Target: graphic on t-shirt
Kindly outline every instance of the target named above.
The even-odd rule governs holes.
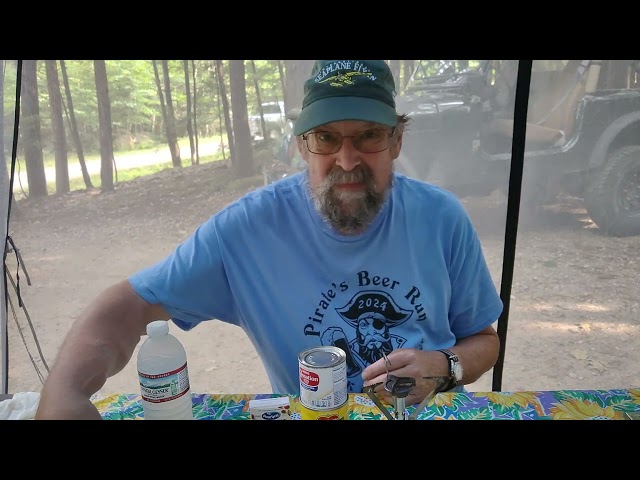
[[[413,312],[409,310],[400,308],[393,299],[386,292],[378,291],[362,291],[355,294],[347,304],[341,307],[334,309],[346,323],[355,330],[355,338],[349,340],[347,335],[341,327],[329,327],[322,333],[321,340],[322,345],[333,345],[345,350],[347,357],[347,376],[351,377],[360,373],[363,368],[383,357],[382,353],[387,354],[406,343],[406,339],[392,333],[391,329],[401,324],[410,318]]]

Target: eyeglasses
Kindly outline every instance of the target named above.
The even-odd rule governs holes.
[[[335,154],[341,150],[344,138],[351,138],[355,149],[363,153],[377,153],[386,150],[389,146],[389,139],[394,135],[395,127],[389,130],[381,128],[377,128],[366,130],[355,135],[345,136],[337,132],[321,131],[312,132],[302,135],[302,138],[305,142],[309,151],[315,154],[326,155]]]

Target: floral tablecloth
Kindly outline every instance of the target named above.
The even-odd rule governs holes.
[[[490,420],[563,420],[568,419],[587,420],[623,420],[640,416],[640,393],[640,389],[539,391],[440,393],[418,415],[418,420],[467,420],[471,419]],[[213,394],[193,393],[192,397],[194,418],[198,420],[250,420],[249,400],[256,398],[266,398],[279,396],[271,394]],[[93,402],[105,420],[129,420],[144,419],[139,394],[113,394],[94,397]],[[385,416],[366,394],[349,394],[349,420],[386,420]],[[291,419],[299,419],[299,400],[297,395],[290,395]],[[408,407],[409,414],[415,407]]]

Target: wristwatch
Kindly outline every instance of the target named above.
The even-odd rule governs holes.
[[[452,388],[457,385],[462,381],[463,375],[463,369],[456,354],[446,349],[437,350],[444,354],[447,358],[449,362],[449,374],[452,378],[451,381],[447,387],[447,390]]]

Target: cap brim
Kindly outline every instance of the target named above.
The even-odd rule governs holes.
[[[363,97],[331,97],[318,100],[302,109],[294,126],[294,135],[300,135],[314,128],[331,122],[347,120],[356,120],[374,122],[393,127],[397,124],[397,114],[394,108],[380,101]]]

